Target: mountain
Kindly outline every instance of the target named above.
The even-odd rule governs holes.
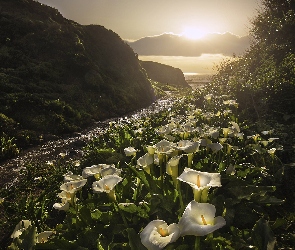
[[[134,50],[137,54],[142,55],[150,55],[173,56],[188,56],[192,57],[199,56],[202,54],[221,54],[231,56],[234,54],[239,55],[245,52],[250,46],[250,38],[247,36],[240,37],[235,35],[231,33],[217,34],[217,33],[207,35],[201,39],[197,40],[188,39],[182,36],[178,35],[167,33],[156,36],[145,37],[135,41],[128,43]]]
[[[114,32],[98,25],[81,25],[65,18],[55,9],[32,0],[0,0],[0,93],[0,135],[12,135],[17,138],[19,143],[30,143],[36,134],[51,133],[56,134],[69,133],[80,129],[95,120],[99,120],[109,117],[118,116],[150,104],[155,98],[151,84],[136,55],[129,45],[125,42]]]
[[[155,62],[149,61],[140,61],[142,67],[146,70],[148,77],[154,81],[171,85],[174,85],[184,87],[190,87],[188,83],[186,81],[183,72],[178,68],[174,68],[174,67]]]

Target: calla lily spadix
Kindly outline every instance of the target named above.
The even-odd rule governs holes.
[[[149,250],[159,250],[163,248],[170,243],[174,242],[178,239],[180,235],[180,231],[178,225],[174,223],[168,226],[166,222],[162,220],[153,220],[146,226],[140,234],[141,241],[144,246]]]
[[[189,235],[202,236],[206,235],[213,232],[227,224],[225,220],[222,216],[215,217],[216,209],[214,205],[207,203],[199,203],[195,201],[191,201],[186,208],[178,224],[180,229],[181,236]]]

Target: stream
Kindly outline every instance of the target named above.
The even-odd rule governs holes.
[[[16,184],[19,180],[21,170],[24,169],[26,164],[35,162],[46,163],[52,162],[65,156],[68,160],[72,159],[77,160],[83,156],[82,148],[93,138],[104,132],[105,129],[108,128],[110,122],[115,122],[127,118],[136,119],[160,112],[173,106],[174,98],[168,93],[167,97],[157,100],[148,107],[136,111],[123,117],[112,118],[96,122],[95,125],[78,133],[76,133],[68,137],[50,141],[38,146],[30,148],[21,152],[19,156],[4,162],[0,166],[0,188],[8,188]]]

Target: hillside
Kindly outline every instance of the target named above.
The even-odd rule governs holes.
[[[0,93],[0,133],[8,142],[12,136],[17,139],[18,144],[27,145],[38,139],[43,134],[61,134],[74,132],[96,120],[117,116],[148,105],[154,100],[154,93],[147,77],[132,49],[115,33],[99,25],[90,25],[84,26],[65,18],[55,9],[31,0],[0,0]]]
[[[130,42],[129,40],[128,44],[134,49],[134,51],[140,55],[152,55],[175,56],[200,56],[203,54],[221,54],[229,56],[236,55],[242,55],[246,49],[250,48],[250,40],[249,36],[245,36],[241,37],[235,35],[231,33],[215,34],[209,34],[201,39],[197,40],[188,39],[184,37],[178,35],[167,33],[165,33],[157,36],[145,37],[138,40]]]
[[[140,61],[140,62],[142,66],[145,70],[148,76],[151,80],[166,84],[179,86],[184,87],[189,87],[188,83],[185,80],[183,72],[178,68],[175,68],[171,66],[162,64],[160,63],[149,61]]]

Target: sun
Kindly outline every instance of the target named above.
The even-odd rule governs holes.
[[[185,27],[182,33],[180,34],[186,38],[194,40],[197,40],[202,38],[207,34],[209,33],[205,30],[199,29],[200,28],[189,27]]]

